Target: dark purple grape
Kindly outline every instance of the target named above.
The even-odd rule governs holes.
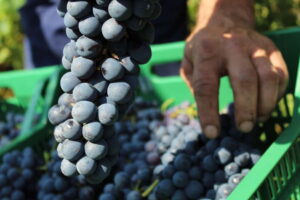
[[[92,75],[95,71],[96,70],[94,61],[80,56],[74,59],[71,65],[71,72],[76,76],[81,79],[87,79],[92,76]]]
[[[71,62],[69,60],[68,61],[64,55],[62,58],[62,63],[63,67],[67,70],[70,70],[71,68]]]
[[[84,175],[91,175],[96,169],[96,164],[94,160],[89,157],[85,156],[86,157],[83,157],[79,160],[78,160],[76,164],[76,168],[79,173],[79,174]]]
[[[77,102],[86,100],[88,101],[92,101],[92,102],[96,100],[97,96],[97,91],[91,84],[87,83],[82,83],[80,84],[79,84],[74,88],[73,93],[74,100]]]
[[[127,56],[129,57],[125,57],[121,59],[121,63],[126,70],[126,73],[135,75],[136,74],[139,72],[139,67],[137,63],[134,63],[136,62],[132,60],[131,57]]]
[[[67,43],[64,48],[63,50],[63,54],[66,59],[70,62],[71,62],[74,60],[72,59],[78,56],[78,53],[76,51],[76,43],[72,41],[68,43]]]
[[[111,104],[107,103],[99,106],[98,111],[98,118],[101,123],[105,125],[112,125],[118,118],[118,112],[117,107]]]
[[[128,19],[129,19],[132,14],[132,5],[131,1],[125,0],[112,0],[109,5],[108,8],[109,15],[113,18],[119,21],[124,21]]]
[[[149,44],[154,42],[155,33],[154,26],[150,23],[146,23],[148,24],[145,24],[141,30],[136,32],[137,37],[142,41],[143,41]]]
[[[62,131],[61,129],[62,135],[65,139],[69,139],[74,140],[79,139],[81,137],[82,127],[78,122],[73,119],[70,119],[61,124]]]
[[[103,25],[102,28],[102,34],[105,39],[109,41],[119,41],[123,38],[125,34],[125,30],[124,26],[116,21],[115,19],[111,18],[107,20],[106,20]]]
[[[100,35],[101,33],[101,26],[100,22],[96,17],[92,16],[90,16],[80,21],[78,25],[80,33],[88,37],[95,37]]]
[[[78,20],[76,19],[67,12],[64,16],[64,24],[67,28],[76,29],[78,25]]]
[[[187,185],[189,181],[189,177],[187,173],[183,171],[178,171],[173,175],[172,180],[173,184],[177,187],[179,188],[183,188]]]
[[[145,43],[133,42],[131,41],[129,45],[129,51],[128,49],[129,54],[136,62],[140,64],[144,64],[148,62],[150,59],[152,55],[151,49],[149,45]]]
[[[93,87],[97,90],[98,94],[98,96],[102,96],[106,94],[108,85],[108,83],[104,78],[100,72],[97,72],[99,73],[95,73],[89,80],[89,83],[93,85]]]
[[[79,31],[75,29],[72,29],[67,27],[66,29],[66,33],[67,37],[71,40],[77,40],[81,35]]]
[[[166,199],[170,198],[175,191],[175,188],[171,180],[169,179],[165,179],[161,181],[160,181],[158,185],[157,186],[155,194],[157,195],[155,196],[159,198],[157,199]]]
[[[69,118],[70,118],[71,114],[71,108],[69,106],[63,105],[53,105],[55,106],[51,107],[48,113],[48,118],[51,124],[55,125],[59,124],[63,122]]]
[[[88,0],[86,1],[82,0],[79,0],[75,1],[68,1],[67,6],[67,10],[69,14],[76,18],[81,18],[85,16],[89,13],[91,9],[91,5]]]
[[[101,123],[97,122],[92,122],[87,124],[86,123],[83,127],[82,132],[83,137],[88,141],[94,142],[98,141],[103,138],[104,132],[104,128]]]
[[[150,17],[154,10],[154,4],[149,0],[134,0],[133,7],[133,14],[138,17],[142,18],[146,18]]]
[[[104,9],[98,6],[94,6],[93,9],[93,14],[99,21],[101,23],[105,22],[106,20],[110,18],[108,13],[107,10]]]
[[[104,140],[102,140],[98,142],[89,142],[89,141],[85,144],[84,148],[85,150],[85,154],[90,158],[94,160],[99,160],[105,157],[108,152],[108,146],[106,141]]]
[[[213,156],[209,155],[208,155],[205,157],[204,158],[202,162],[202,165],[203,169],[209,172],[213,172],[217,170],[218,169],[218,165],[214,159]]]
[[[191,180],[186,186],[184,189],[186,196],[191,199],[196,199],[200,198],[204,191],[204,189],[201,183],[197,181]]]
[[[114,81],[119,79],[123,77],[124,73],[124,68],[119,61],[113,58],[107,58],[102,64],[101,68],[102,74],[105,79],[109,81]]]
[[[83,144],[80,142],[76,141],[72,141],[67,139],[62,144],[62,153],[64,158],[71,161],[75,161],[79,159],[83,154],[84,153]]]
[[[115,83],[110,83],[107,89],[107,94],[110,99],[115,102],[119,104],[123,104],[128,103],[131,98],[133,94],[133,92],[129,84],[125,82],[113,82]]]
[[[67,73],[63,75],[60,81],[60,84],[61,88],[64,92],[68,93],[72,92],[73,89],[80,83],[82,82],[72,73],[71,72],[67,72]]]
[[[58,104],[61,105],[72,106],[75,102],[75,101],[72,94],[67,93],[63,93],[59,98],[58,100]]]
[[[125,22],[127,28],[128,28],[133,31],[138,31],[142,30],[145,26],[146,25],[146,21],[143,19],[133,16],[131,16],[131,18]]]
[[[93,58],[97,57],[101,53],[103,46],[101,42],[101,41],[86,37],[87,36],[81,36],[76,42],[76,46],[77,52],[80,56],[88,58]]]
[[[92,102],[86,101],[79,101],[81,102],[77,102],[73,107],[72,112],[72,117],[77,121],[81,123],[87,123],[92,121],[95,119],[97,110],[96,106]]]

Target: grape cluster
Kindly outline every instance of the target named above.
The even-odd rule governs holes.
[[[74,177],[68,178],[64,176],[61,172],[60,167],[61,161],[56,152],[52,152],[50,160],[46,167],[46,170],[41,177],[38,182],[38,188],[37,200],[70,200],[74,199],[87,200],[91,200],[95,199],[96,194],[96,190],[94,187],[87,185],[85,181],[80,177]]]
[[[7,153],[3,156],[1,165],[0,166],[0,199],[7,200],[32,200],[36,199],[34,195],[35,195],[37,184],[39,172],[38,167],[42,164],[42,160],[36,155],[32,149],[28,147],[21,152],[17,150]]]
[[[131,112],[128,115],[128,120],[116,123],[115,127],[121,146],[120,157],[110,180],[105,184],[99,200],[113,200],[117,199],[136,200],[162,200],[166,199],[175,200],[195,199],[216,200],[225,199],[229,195],[260,157],[260,152],[251,146],[254,141],[250,141],[251,135],[246,135],[239,132],[234,126],[234,117],[231,113],[221,115],[222,133],[219,138],[212,140],[208,140],[201,132],[201,128],[198,122],[194,117],[196,111],[191,104],[185,103],[161,113],[156,104],[144,102],[137,98]]]
[[[151,139],[151,132],[148,127],[150,121],[161,119],[162,117],[160,110],[156,108],[156,104],[143,102],[137,103],[138,98],[131,111],[128,115],[131,119],[116,123],[115,126],[116,133],[118,134],[119,142],[121,144],[120,157],[116,167],[116,171],[111,181],[105,184],[103,189],[103,193],[99,196],[99,200],[114,199],[142,199],[141,191],[145,191],[152,182],[153,181],[152,172],[154,167],[161,162],[158,154],[156,158],[149,159],[145,147],[146,143]]]
[[[126,118],[113,124],[115,132],[113,137],[105,137],[113,147],[120,148],[118,160],[108,156],[98,162],[104,163],[101,167],[112,162],[117,163],[111,169],[111,175],[99,185],[89,184],[93,182],[84,175],[69,177],[63,175],[78,170],[68,166],[70,161],[62,158],[61,142],[57,145],[54,139],[48,141],[40,155],[43,155],[43,159],[35,154],[31,148],[27,148],[22,151],[15,151],[4,154],[2,163],[0,167],[0,199],[20,200],[25,199],[50,200],[69,200],[73,199],[84,200],[116,200],[120,199],[129,200],[178,200],[192,199],[213,200],[223,200],[230,194],[261,156],[259,150],[254,148],[253,133],[249,135],[238,132],[234,125],[234,117],[231,106],[229,114],[222,114],[220,118],[222,127],[222,133],[218,139],[208,140],[201,132],[201,128],[195,118],[196,110],[191,104],[185,103],[162,112],[156,102],[147,102],[137,97]],[[60,135],[56,133],[56,140],[60,139]],[[107,170],[103,167],[101,173]],[[172,136],[166,140],[165,136]],[[95,177],[97,182],[98,178],[96,173]]]
[[[70,41],[63,49],[62,65],[67,71],[61,78],[60,85],[64,93],[60,96],[58,103],[49,110],[49,120],[55,127],[54,136],[59,144],[57,149],[59,157],[63,159],[61,166],[62,173],[67,176],[78,174],[85,176],[90,183],[98,184],[108,176],[117,159],[119,148],[118,141],[114,133],[113,124],[124,115],[134,99],[134,89],[138,83],[139,65],[148,62],[151,56],[150,44],[154,39],[154,29],[150,21],[158,17],[161,9],[158,0],[61,0],[57,10],[59,15],[63,17],[67,35]]]
[[[170,199],[172,200],[197,199],[201,198],[206,199],[215,199],[217,200],[226,199],[233,190],[248,172],[253,165],[260,159],[260,151],[251,146],[253,142],[248,139],[253,136],[240,133],[234,126],[234,121],[233,116],[227,115],[221,115],[222,133],[220,137],[213,140],[209,140],[202,135],[198,135],[198,139],[189,135],[192,131],[185,132],[185,145],[178,148],[174,152],[172,145],[162,157],[162,166],[158,166],[160,170],[159,172],[160,182],[154,191],[155,199]],[[180,137],[172,142],[177,141],[180,143]]]
[[[24,119],[24,115],[13,112],[9,112],[5,114],[5,121],[0,121],[0,147],[7,145],[12,140],[17,137],[20,133],[20,131],[21,125]]]

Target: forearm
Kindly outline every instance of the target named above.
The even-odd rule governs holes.
[[[197,22],[197,29],[205,27],[211,24],[222,26],[230,26],[232,25],[245,27],[249,28],[253,28],[255,24],[254,9],[254,0],[202,0],[200,4]]]

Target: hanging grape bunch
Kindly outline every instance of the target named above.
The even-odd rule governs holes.
[[[61,77],[60,86],[64,93],[59,97],[58,104],[53,106],[49,111],[49,121],[55,126],[54,137],[59,144],[57,148],[58,154],[61,159],[61,171],[65,176],[84,175],[87,181],[93,184],[99,184],[109,175],[111,167],[115,164],[118,158],[119,146],[113,127],[114,123],[123,116],[134,99],[134,89],[138,82],[139,64],[147,63],[151,57],[150,43],[154,41],[154,26],[149,22],[159,16],[161,8],[158,0],[61,0],[57,10],[59,15],[63,17],[66,28],[66,34],[70,41],[63,49],[62,65],[68,71]]]

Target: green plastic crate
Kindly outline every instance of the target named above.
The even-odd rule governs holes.
[[[47,118],[48,110],[57,98],[57,88],[59,81],[59,67],[47,67],[39,69],[24,71],[16,71],[0,73],[0,120],[3,120],[6,112],[13,111],[25,114],[23,123],[22,124],[19,136],[13,140],[7,145],[1,148],[0,149],[0,157],[6,152],[16,148],[21,148],[31,143],[31,140],[37,137],[43,137],[43,132],[50,128]]]
[[[277,45],[281,49],[289,67],[290,75],[290,84],[286,95],[280,103],[273,114],[271,120],[261,125],[261,134],[254,136],[260,139],[260,147],[267,150],[257,164],[252,169],[230,196],[228,200],[242,200],[246,199],[273,200],[300,199],[300,130],[297,126],[300,122],[300,106],[299,102],[300,94],[300,78],[297,79],[298,64],[298,60],[300,49],[300,28],[296,28],[286,30],[278,31],[267,34]],[[172,98],[175,105],[185,101],[195,101],[181,78],[177,76],[171,77],[160,77],[152,73],[152,65],[166,63],[181,60],[183,55],[184,42],[170,44],[153,46],[153,57],[149,63],[141,67],[142,76],[147,76],[147,82],[143,84],[143,95],[163,102]],[[44,114],[39,131],[23,135],[15,141],[11,147],[5,151],[17,148],[21,149],[27,146],[32,146],[38,153],[42,153],[48,141],[51,131],[51,126],[47,122],[47,118],[46,114],[51,104],[55,102],[59,91],[57,87],[59,81],[57,75],[63,70],[52,69],[57,72],[55,77],[44,90],[45,103],[43,109]],[[227,78],[223,78],[221,82],[220,95],[220,109],[226,107],[233,99],[231,89]],[[25,89],[32,88],[37,82],[28,87],[25,87],[24,81],[17,81],[14,87],[20,91],[20,97],[25,98],[24,103],[30,99],[25,95]],[[39,72],[31,71],[33,77],[47,77],[49,68],[41,75]],[[5,80],[10,84],[16,78],[12,76]],[[2,78],[0,74],[0,86],[2,86]],[[5,150],[1,150],[0,155],[1,156]],[[38,106],[33,109],[38,109]]]
[[[284,30],[266,33],[267,36],[271,38],[282,52],[288,66],[290,75],[290,82],[287,90],[287,94],[280,102],[269,121],[264,124],[260,124],[260,133],[255,135],[260,143],[258,144],[261,149],[266,150],[259,161],[228,198],[230,200],[244,200],[248,199],[271,200],[275,200],[300,199],[300,103],[300,76],[296,77],[299,69],[298,61],[300,49],[300,28],[292,28]],[[193,102],[193,97],[181,78],[177,76],[167,77],[160,77],[152,72],[153,65],[157,64],[168,63],[181,60],[183,56],[184,42],[178,42],[169,44],[153,46],[153,57],[149,63],[141,67],[141,71],[143,76],[147,77],[144,91],[146,91],[149,97],[155,97],[163,102],[172,98],[175,105],[187,100]],[[231,89],[228,78],[222,78],[221,83],[219,96],[220,106],[220,110],[224,108],[233,101],[232,89]]]

